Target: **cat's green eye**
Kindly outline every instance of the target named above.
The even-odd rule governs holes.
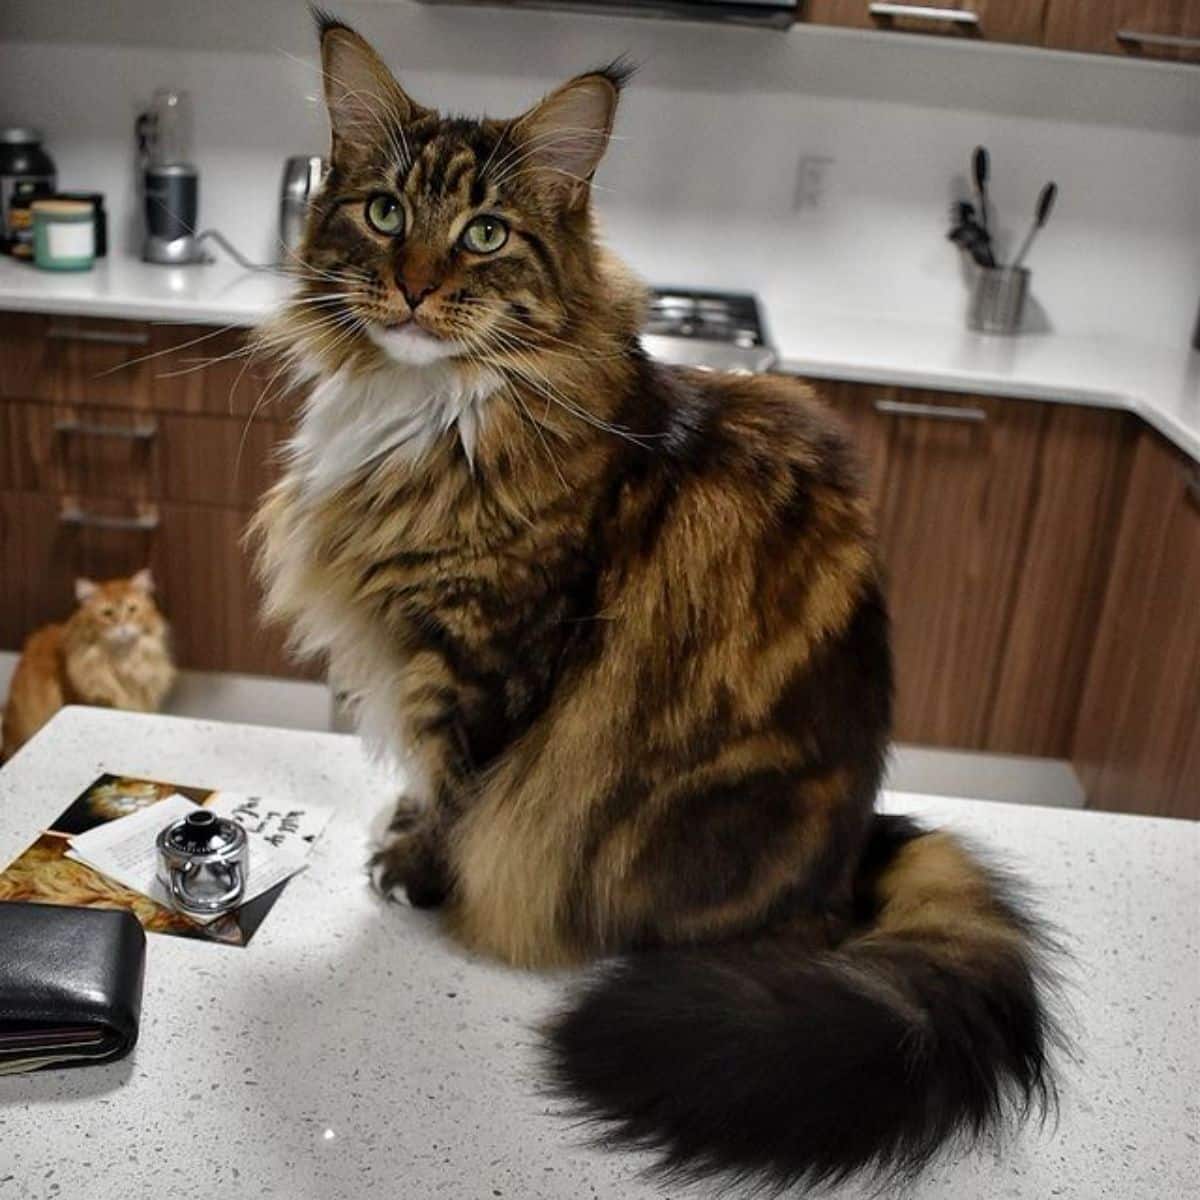
[[[382,193],[374,196],[368,201],[365,212],[367,223],[378,232],[394,238],[404,232],[405,218],[403,207],[395,197]]]
[[[463,231],[459,241],[467,250],[481,254],[488,254],[496,252],[507,243],[509,232],[507,225],[496,216],[478,216],[470,222]]]

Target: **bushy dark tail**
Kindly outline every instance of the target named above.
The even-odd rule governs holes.
[[[601,1141],[651,1150],[660,1171],[684,1181],[716,1176],[772,1188],[832,1182],[861,1171],[883,1178],[910,1176],[950,1140],[970,1141],[1008,1119],[1044,1111],[1054,1097],[1045,1056],[1054,1031],[1044,1003],[1039,962],[1043,939],[1011,894],[1011,885],[943,832],[924,833],[905,818],[878,816],[859,881],[864,927],[833,951],[815,955],[782,938],[649,953],[622,960],[593,977],[548,1031],[554,1087],[595,1124]]]

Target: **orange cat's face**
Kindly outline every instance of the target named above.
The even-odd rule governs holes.
[[[77,624],[83,624],[94,639],[102,641],[114,648],[130,646],[143,636],[158,636],[162,631],[163,619],[153,599],[154,582],[149,570],[141,570],[131,577],[99,582],[83,579],[76,581],[76,596],[81,606],[74,619]]]

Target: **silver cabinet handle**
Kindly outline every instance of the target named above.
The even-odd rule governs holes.
[[[1200,49],[1200,37],[1153,33],[1122,29],[1117,31],[1115,36],[1118,41],[1124,44],[1141,44],[1166,48],[1189,49]]]
[[[55,340],[78,341],[127,346],[146,346],[149,342],[149,334],[144,331],[126,331],[80,328],[67,325],[51,325],[46,332],[46,337]]]
[[[128,427],[97,424],[75,420],[60,420],[55,423],[54,432],[59,435],[72,435],[96,437],[107,437],[138,441],[149,441],[157,435],[157,425],[153,421]]]
[[[902,416],[962,422],[981,423],[987,421],[987,414],[984,409],[977,407],[941,405],[880,399],[874,402],[875,411],[885,415]]]
[[[874,18],[885,18],[900,17],[931,22],[946,22],[964,26],[979,27],[980,23],[979,14],[970,10],[944,8],[935,6],[885,2],[873,2],[868,5],[869,14]]]
[[[77,527],[139,532],[147,532],[155,530],[159,524],[159,518],[156,511],[149,511],[133,517],[115,517],[89,512],[73,504],[65,504],[59,514],[60,524]]]

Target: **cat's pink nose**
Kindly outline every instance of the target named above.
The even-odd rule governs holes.
[[[436,291],[442,282],[438,265],[431,256],[417,249],[408,251],[396,269],[396,284],[411,310],[415,310],[427,296]]]
[[[439,283],[434,283],[419,291],[410,291],[410,286],[402,282],[398,285],[405,300],[411,310],[415,310],[427,296],[437,290]]]

